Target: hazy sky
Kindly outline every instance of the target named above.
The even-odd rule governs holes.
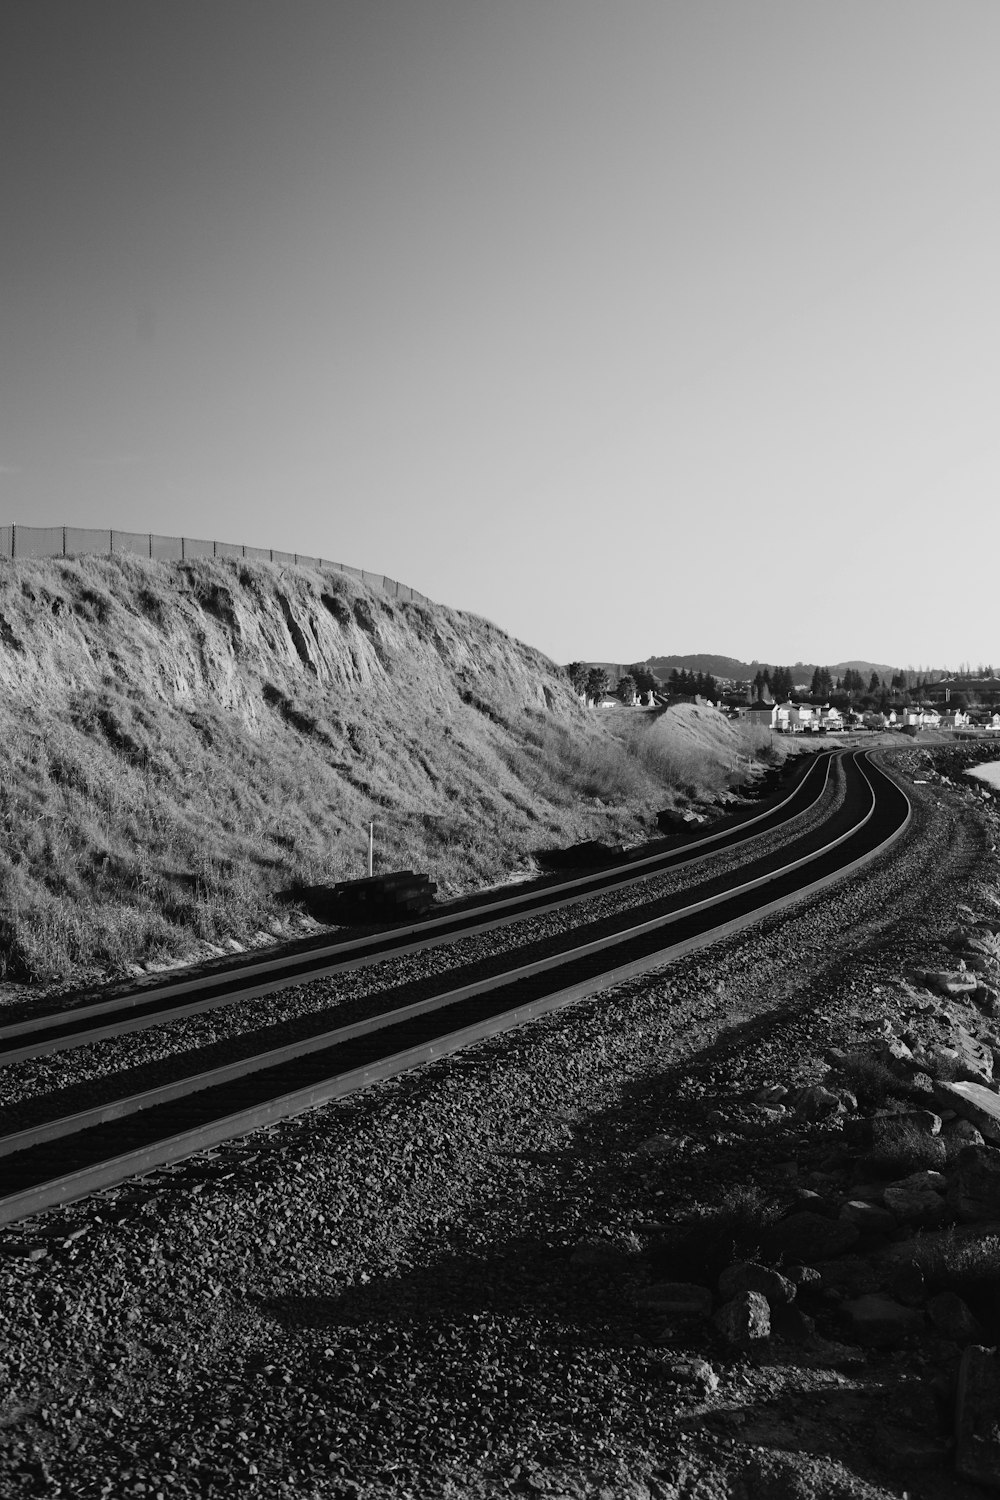
[[[995,0],[454,0],[35,0],[2,8],[0,41],[0,522],[109,526],[208,537],[318,554],[396,576],[441,601],[484,614],[561,661],[707,650],[775,662],[862,657],[902,665],[1000,662],[996,587],[1000,522],[1000,7]]]

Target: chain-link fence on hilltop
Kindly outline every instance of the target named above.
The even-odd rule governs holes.
[[[54,526],[38,527],[0,524],[0,559],[64,557],[82,553],[112,555],[127,553],[153,559],[179,561],[203,557],[240,558],[345,573],[383,591],[394,598],[428,604],[433,602],[414,589],[391,578],[318,557],[215,541],[126,531]]]

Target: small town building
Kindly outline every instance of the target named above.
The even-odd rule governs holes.
[[[777,724],[776,716],[778,708],[775,704],[758,699],[750,705],[745,716],[753,726],[771,729],[775,728]]]
[[[818,728],[818,713],[814,706],[808,703],[796,703],[791,700],[787,700],[776,707],[776,726],[780,731],[794,733]]]

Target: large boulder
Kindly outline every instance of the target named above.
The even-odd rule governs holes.
[[[845,1107],[840,1095],[820,1084],[814,1084],[801,1087],[794,1092],[786,1102],[806,1119],[817,1120],[827,1118],[843,1112]]]
[[[900,1223],[920,1227],[935,1227],[943,1222],[947,1213],[947,1206],[943,1194],[948,1182],[938,1171],[924,1171],[914,1173],[886,1187],[882,1196],[885,1206]]]
[[[989,1046],[973,1037],[964,1027],[956,1026],[951,1030],[948,1044],[936,1043],[930,1044],[925,1050],[927,1069],[935,1079],[945,1082],[966,1081],[983,1084],[989,1083],[993,1076],[993,1056]]]
[[[725,1340],[738,1348],[747,1350],[769,1338],[771,1330],[770,1308],[767,1298],[761,1293],[754,1291],[744,1291],[723,1304],[714,1315],[713,1322]]]
[[[1000,1018],[1000,990],[994,984],[981,981],[971,994],[971,998],[984,1014],[992,1019]]]
[[[675,1355],[663,1357],[654,1367],[662,1379],[668,1384],[679,1387],[703,1399],[714,1392],[719,1386],[719,1377],[712,1365],[706,1359],[696,1356]]]
[[[956,971],[927,970],[919,972],[915,977],[928,988],[946,997],[956,997],[966,994],[975,988],[977,981],[975,976],[970,975],[964,968]]]
[[[970,1145],[984,1145],[984,1137],[977,1127],[969,1120],[959,1116],[948,1122],[942,1133],[948,1161],[953,1161],[964,1147]]]
[[[1000,1144],[1000,1096],[994,1089],[969,1081],[951,1082],[936,1080],[933,1086],[934,1096],[939,1104],[968,1120],[978,1129],[986,1140]]]

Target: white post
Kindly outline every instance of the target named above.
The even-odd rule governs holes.
[[[368,875],[370,879],[373,875],[373,822],[370,822],[369,827],[368,865]]]

